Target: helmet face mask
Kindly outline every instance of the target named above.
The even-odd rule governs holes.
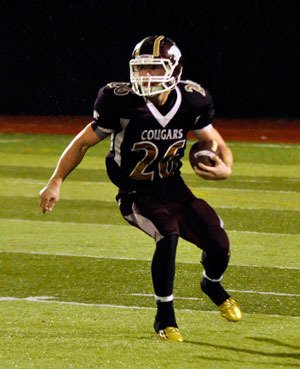
[[[135,93],[140,96],[152,96],[171,90],[176,86],[180,79],[182,71],[181,58],[181,53],[180,51],[173,41],[163,36],[150,36],[141,41],[134,49],[133,56],[129,63],[130,71],[130,80],[132,84],[132,88]],[[145,74],[139,72],[144,69],[156,69],[156,70],[160,69],[161,73],[149,73]]]

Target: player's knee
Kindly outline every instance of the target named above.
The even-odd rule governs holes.
[[[216,228],[211,230],[211,242],[209,243],[208,250],[211,252],[221,255],[228,255],[230,252],[230,244],[229,239],[226,233],[223,228],[218,227],[214,227]]]
[[[230,249],[226,247],[227,248],[219,248],[216,250],[203,251],[202,255],[202,259],[201,262],[204,268],[206,276],[211,279],[216,280],[217,280],[222,277],[223,274],[227,268],[229,262],[230,256]]]
[[[166,213],[167,214],[160,214],[155,220],[155,224],[161,236],[161,238],[165,238],[170,237],[174,235],[178,237],[179,237],[179,228],[177,223],[176,220],[171,217],[170,214]]]
[[[175,230],[175,231],[159,233],[160,234],[156,234],[154,238],[155,238],[156,242],[158,242],[162,240],[165,240],[167,242],[171,239],[178,239],[180,235],[179,236],[179,232]]]

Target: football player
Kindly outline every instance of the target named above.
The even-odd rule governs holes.
[[[177,244],[179,236],[196,245],[202,252],[203,274],[201,278],[201,288],[219,308],[222,316],[229,321],[235,322],[241,320],[241,312],[239,306],[231,297],[221,284],[222,277],[228,265],[230,254],[230,244],[221,219],[207,202],[194,196],[181,177],[180,172],[188,133],[192,132],[199,140],[214,140],[218,142],[221,155],[213,157],[215,166],[200,164],[194,168],[196,175],[208,180],[220,180],[230,177],[233,159],[231,151],[217,130],[213,127],[214,109],[212,99],[208,91],[198,84],[188,80],[181,80],[182,68],[182,58],[180,50],[172,40],[162,35],[147,37],[138,43],[134,49],[132,58],[129,63],[130,75],[130,83],[112,82],[101,88],[94,105],[94,119],[73,140],[61,155],[55,170],[48,183],[40,192],[40,205],[43,211],[51,211],[59,199],[62,182],[73,169],[80,163],[88,149],[106,138],[111,136],[111,147],[106,159],[106,166],[109,177],[119,190],[116,198],[122,215],[129,224],[138,228],[153,238],[156,246],[151,265],[152,280],[157,310],[154,323],[154,329],[161,339],[181,342],[183,338],[177,324],[173,302],[173,285],[175,273],[175,260]]]

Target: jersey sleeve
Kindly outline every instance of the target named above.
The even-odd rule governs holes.
[[[190,130],[200,130],[206,127],[211,126],[214,118],[215,113],[214,104],[211,96],[208,90],[204,88],[199,84],[191,80],[182,80],[179,85],[183,94],[188,105],[189,109],[194,117],[194,123],[190,126]]]
[[[197,114],[195,122],[193,129],[194,130],[202,129],[208,126],[212,125],[215,114],[215,109],[214,104],[212,98],[210,94],[206,89],[204,93],[204,94],[206,94],[201,97],[201,104],[199,104],[199,108],[197,110]]]
[[[120,125],[120,121],[118,117],[118,108],[116,99],[111,88],[107,85],[100,89],[94,105],[92,128],[99,137],[102,138],[113,133],[119,129]]]

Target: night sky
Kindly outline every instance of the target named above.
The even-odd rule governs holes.
[[[210,91],[215,101],[217,117],[247,117],[300,118],[299,62],[300,38],[300,1],[253,0],[239,1],[187,1],[104,0],[52,1],[0,1],[1,95],[0,114],[90,115],[99,87],[111,81],[129,81],[128,62],[135,44],[148,35],[163,34],[175,40],[182,52],[184,65],[183,78],[195,80]]]

